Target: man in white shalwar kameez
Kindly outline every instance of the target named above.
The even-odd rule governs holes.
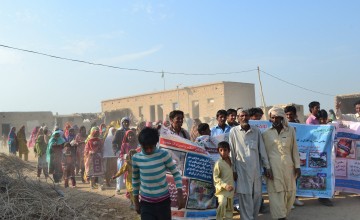
[[[295,199],[296,191],[296,177],[301,175],[299,154],[296,141],[295,128],[288,126],[286,116],[282,108],[274,107],[269,110],[270,121],[272,122],[272,126],[263,133],[263,138],[271,167],[272,169],[273,179],[267,177],[267,187],[270,205],[270,212],[273,219],[286,219],[290,212]]]
[[[262,165],[265,169],[265,175],[271,178],[271,171],[261,133],[257,127],[248,124],[250,117],[247,111],[240,109],[238,111],[238,120],[240,125],[232,128],[229,136],[230,150],[233,167],[234,175],[237,176],[237,181],[236,192],[239,196],[239,207],[240,215],[242,220],[253,220],[257,219],[261,203],[262,187],[262,183],[261,179],[262,173]]]

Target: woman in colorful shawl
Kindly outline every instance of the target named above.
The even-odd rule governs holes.
[[[15,155],[18,150],[18,144],[17,137],[15,131],[16,133],[16,128],[14,127],[13,126],[10,130],[9,134],[8,135],[8,139],[9,153]]]
[[[51,137],[47,146],[47,155],[46,159],[48,163],[49,169],[49,173],[53,175],[53,179],[55,183],[59,183],[63,175],[63,173],[61,163],[62,154],[63,146],[65,142],[65,140],[63,137],[63,132],[59,130],[55,131],[54,131]]]
[[[130,124],[130,119],[127,117],[123,117],[121,120],[121,125],[119,129],[116,132],[112,142],[113,149],[114,155],[119,156],[119,153],[121,149],[122,144],[126,131],[130,130],[129,126]],[[124,185],[123,180],[121,176],[121,182],[119,178],[117,179],[116,190],[119,194],[120,190],[125,188],[125,183]],[[120,169],[121,165],[121,163],[120,159],[118,159],[117,164],[117,169]]]
[[[33,129],[28,142],[28,148],[33,148],[36,142],[36,137],[37,139],[38,132],[40,128],[40,126],[37,126]]]
[[[25,132],[25,126],[23,125],[18,132],[17,135],[18,144],[19,158],[22,159],[22,155],[24,155],[24,160],[27,161],[28,161],[28,155],[29,151],[27,146],[27,142]]]
[[[65,126],[64,127],[64,133],[65,141],[67,139],[69,135],[69,131],[72,126],[71,126],[70,122],[66,122]]]
[[[102,182],[102,178],[104,174],[104,168],[102,159],[103,147],[103,143],[101,139],[99,137],[100,133],[98,127],[93,127],[91,130],[88,140],[85,146],[84,155],[85,165],[85,169],[86,177],[90,179],[91,189],[99,188],[98,187],[95,183],[95,178],[98,177],[100,183]],[[102,189],[102,184],[100,187],[101,191]]]
[[[46,180],[47,182],[48,174],[48,165],[46,159],[47,141],[47,134],[48,130],[46,128],[45,132],[43,128],[40,128],[36,137],[36,141],[34,149],[35,155],[36,155],[38,159],[37,168],[37,177],[40,182],[40,177],[42,170],[43,172]]]
[[[130,150],[135,149],[138,147],[138,144],[135,133],[131,130],[128,130],[125,134],[124,138],[123,139],[121,148],[118,161],[118,170],[121,168],[125,160],[126,156],[129,152]],[[117,180],[116,192],[119,193],[120,193],[121,187],[123,184],[124,179],[123,176],[120,176]]]
[[[104,166],[106,167],[105,172],[105,178],[106,184],[109,188],[110,186],[110,180],[112,176],[116,173],[117,169],[117,161],[118,155],[114,155],[112,147],[112,141],[115,134],[116,130],[114,127],[110,127],[106,138],[104,144],[103,152]]]
[[[101,123],[99,127],[100,133],[100,134],[99,138],[104,139],[108,136],[105,136],[106,132],[106,124],[102,123],[102,125]]]
[[[76,175],[78,175],[80,171],[82,183],[85,183],[84,175],[85,171],[84,158],[85,140],[87,139],[86,130],[85,126],[81,126],[78,133],[75,138],[76,150]]]

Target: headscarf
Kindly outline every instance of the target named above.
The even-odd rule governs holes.
[[[79,130],[79,127],[77,125],[73,125],[72,128],[74,128],[76,134]]]
[[[99,127],[101,133],[102,133],[102,129],[107,126],[105,125],[107,124],[101,123]]]
[[[68,135],[66,139],[66,141],[70,143],[71,141],[75,139],[76,135],[75,130],[72,126],[68,131]],[[70,131],[71,130],[75,131],[71,134]]]
[[[92,127],[90,131],[90,133],[85,141],[86,144],[90,139],[94,138],[94,135],[96,131],[99,131],[99,128],[97,127]]]
[[[59,130],[53,132],[50,139],[48,143],[47,150],[47,156],[46,158],[47,162],[50,162],[52,146],[53,144],[60,145],[64,143],[65,143],[65,139],[63,137],[63,132]],[[59,139],[55,139],[55,135],[57,134],[61,135],[57,138]]]
[[[84,138],[86,137],[86,130],[85,126],[80,126],[78,135]],[[81,130],[82,130],[85,129],[85,135],[83,136],[81,132]]]
[[[131,132],[134,136],[134,140],[135,138],[134,142],[136,143],[136,139],[135,132],[131,130],[130,130],[126,131],[126,132],[122,141],[122,145],[126,144],[124,143],[129,143],[128,137],[130,134]]]
[[[11,127],[8,137],[8,140],[12,139],[16,139],[16,134],[14,130],[15,127]]]
[[[25,139],[26,140],[25,130],[25,126],[23,125],[19,130],[17,133],[17,138]]]
[[[115,129],[114,127],[110,127],[106,138],[105,137],[103,152],[104,153],[103,156],[106,157],[110,156],[114,156],[113,150],[112,147],[112,142],[114,137],[113,133],[113,129],[114,131]]]
[[[68,138],[69,132],[69,128],[70,130],[71,126],[70,122],[66,122],[64,129],[64,134],[65,138]]]
[[[273,116],[281,117],[283,118],[282,122],[283,126],[289,127],[288,126],[288,121],[286,117],[286,115],[283,109],[284,108],[277,107],[275,106],[271,108],[268,112],[268,113],[270,117]]]
[[[114,127],[110,127],[106,138],[105,141],[105,143],[108,141],[112,142],[113,136],[114,138],[113,131],[115,128]]]
[[[124,117],[121,119],[121,123],[119,124],[121,124],[119,129],[117,130],[120,130],[125,129],[123,123],[125,122],[123,121],[128,121],[130,124],[130,118],[128,117]]]
[[[30,148],[34,147],[34,146],[36,142],[36,138],[40,127],[39,126],[35,126],[37,127],[33,127],[35,128],[33,129],[28,142],[28,147]]]

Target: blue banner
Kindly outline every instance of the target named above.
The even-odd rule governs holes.
[[[308,197],[314,197],[329,198],[333,197],[335,184],[334,167],[334,156],[333,145],[335,127],[331,125],[309,125],[293,123],[289,124],[296,129],[296,136],[300,158],[300,163],[302,175],[297,180],[297,196]],[[261,131],[265,131],[267,128],[271,127],[271,123],[268,121],[252,121],[251,119],[250,124],[258,127]]]

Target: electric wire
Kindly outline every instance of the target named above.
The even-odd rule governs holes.
[[[335,95],[321,92],[306,88],[302,86],[300,86],[296,84],[289,82],[278,77],[264,71],[261,70],[259,71],[271,77],[288,84],[301,89],[315,93],[327,96],[337,96]]]
[[[214,75],[224,75],[237,74],[250,72],[258,70],[257,69],[253,69],[241,71],[233,72],[212,73],[192,73],[176,72],[158,71],[142,69],[134,68],[129,68],[121,67],[110,65],[105,64],[97,63],[81,60],[63,57],[58,56],[44,53],[36,51],[18,48],[1,44],[0,43],[0,47],[21,51],[49,57],[64,60],[81,63],[98,66],[106,67],[116,69],[132,71],[161,74],[178,75],[189,75],[200,76],[209,75],[207,76]]]
[[[0,44],[0,47],[11,49],[34,54],[45,56],[58,59],[69,61],[98,66],[106,67],[116,69],[131,71],[135,71],[148,73],[152,73],[161,74],[162,78],[164,74],[175,75],[198,76],[205,76],[224,75],[237,74],[251,72],[259,70],[257,69],[253,69],[241,71],[229,72],[207,73],[192,73],[178,72],[158,71],[150,70],[135,68],[127,68],[104,64],[91,62],[82,60],[74,59],[70,58],[62,57],[41,52],[30,50],[14,47],[6,45]],[[259,71],[267,75],[280,81],[298,88],[311,92],[327,96],[334,96],[336,95],[321,92],[306,88],[302,86],[292,83],[267,72],[266,72],[262,70]]]

